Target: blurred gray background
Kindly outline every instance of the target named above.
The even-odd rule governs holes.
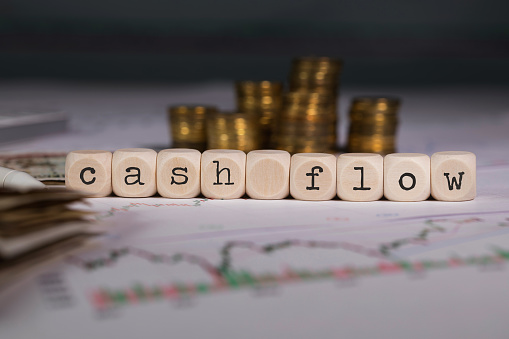
[[[158,0],[133,1],[107,0],[72,1],[67,0],[1,0],[0,5],[0,73],[2,79],[27,78],[120,81],[154,81],[169,82],[249,79],[285,79],[292,56],[338,56],[344,58],[345,66],[342,81],[349,84],[507,84],[509,77],[509,1],[483,0],[439,0],[417,1],[393,0],[386,1],[274,0],[243,1],[229,0],[162,1]]]

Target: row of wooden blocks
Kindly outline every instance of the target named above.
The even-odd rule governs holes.
[[[277,150],[257,150],[246,153],[235,150],[208,150],[202,153],[191,149],[166,149],[158,153],[150,149],[132,148],[118,150],[113,153],[99,150],[84,150],[71,152],[67,155],[65,169],[66,184],[68,188],[84,191],[96,197],[104,197],[112,193],[122,197],[149,197],[157,193],[166,198],[192,198],[202,194],[207,198],[224,199],[240,198],[246,194],[253,199],[283,199],[289,195],[298,200],[330,200],[337,195],[340,199],[350,201],[371,201],[380,199],[384,196],[391,201],[420,201],[428,199],[430,195],[437,200],[448,201],[462,201],[475,199],[476,191],[476,156],[470,152],[439,152],[430,156],[417,153],[395,153],[384,156],[368,153],[348,153],[338,156],[320,153],[302,153],[291,156],[288,152]]]

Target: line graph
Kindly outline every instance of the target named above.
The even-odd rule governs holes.
[[[306,270],[287,268],[281,273],[254,274],[244,270],[230,270],[221,274],[221,278],[212,283],[203,282],[180,284],[152,285],[137,284],[125,289],[115,289],[99,288],[92,291],[91,296],[92,305],[99,310],[139,303],[166,299],[170,300],[229,291],[244,288],[260,288],[277,285],[281,285],[305,281],[326,280],[346,280],[405,273],[423,273],[440,270],[467,267],[484,267],[505,264],[509,261],[509,251],[497,248],[490,254],[478,256],[456,257],[449,257],[445,259],[435,260],[401,261],[394,262],[386,261],[381,261],[369,266],[347,266],[318,270]]]

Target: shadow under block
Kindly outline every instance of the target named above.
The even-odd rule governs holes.
[[[148,197],[153,195],[157,192],[156,185],[156,162],[157,154],[154,150],[141,148],[128,148],[116,150],[113,154],[112,163],[112,175],[113,191],[117,196],[124,197]]]
[[[198,150],[181,148],[174,149],[166,149],[159,152],[157,156],[157,191],[162,197],[173,198],[193,198],[199,195],[201,191],[200,184],[200,174],[201,154]]]
[[[68,189],[77,190],[87,193],[94,197],[104,197],[112,194],[112,153],[107,151],[97,150],[79,150],[68,153],[65,162],[65,184]]]
[[[208,150],[202,153],[201,164],[201,191],[204,196],[208,198],[219,199],[233,199],[242,197],[245,193],[246,177],[246,155],[243,151],[235,150]]]
[[[289,192],[290,153],[280,150],[256,150],[247,153],[246,172],[246,192],[249,197],[256,199],[282,199],[288,196]]]
[[[384,189],[383,185],[384,161],[381,155],[373,153],[346,153],[339,156],[337,162],[337,194],[340,199],[347,201],[373,201],[381,199],[383,195]]]
[[[298,153],[291,156],[290,175],[290,193],[293,198],[301,200],[331,200],[336,194],[336,158],[334,155],[322,153]]]
[[[435,152],[431,157],[431,194],[436,200],[447,201],[464,201],[474,199],[476,195],[476,158],[475,153],[458,151]]]
[[[430,195],[430,157],[424,154],[416,153],[393,153],[384,157],[384,195],[388,200],[397,201],[422,201],[428,199]]]

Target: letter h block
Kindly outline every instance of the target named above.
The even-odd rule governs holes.
[[[181,148],[163,150],[158,153],[157,160],[157,188],[158,192],[162,197],[173,198],[194,198],[200,194],[200,172],[201,154],[198,150]]]
[[[235,150],[207,150],[202,154],[201,165],[201,190],[203,195],[208,198],[221,199],[233,199],[242,197],[245,193],[246,181],[246,155],[243,151]]]
[[[87,193],[93,197],[103,197],[112,194],[112,153],[107,151],[97,150],[79,150],[68,153],[65,164],[65,184],[68,189],[77,190]]]

